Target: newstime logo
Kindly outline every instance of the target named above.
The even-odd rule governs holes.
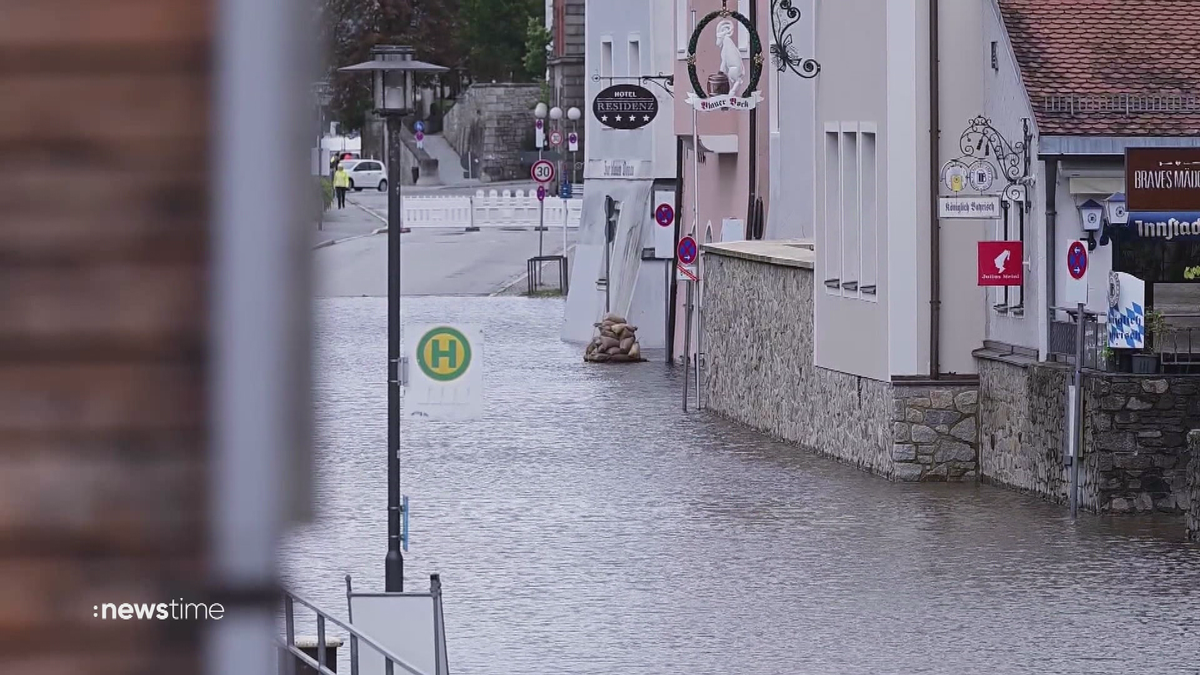
[[[168,621],[199,620],[222,620],[225,610],[220,603],[186,603],[181,599],[162,603],[105,603],[93,606],[94,612],[93,616],[102,620],[145,620]]]

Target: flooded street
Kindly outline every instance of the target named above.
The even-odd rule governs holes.
[[[896,485],[772,440],[710,415],[681,413],[679,373],[660,363],[610,367],[584,364],[578,347],[560,343],[561,299],[420,297],[404,299],[405,326],[441,321],[481,325],[485,339],[487,415],[477,423],[403,423],[402,486],[411,499],[411,551],[405,555],[406,590],[426,589],[430,572],[443,575],[451,671],[462,675],[556,673],[598,674],[973,673],[1197,673],[1200,664],[1200,549],[1183,543],[1180,521],[1084,517],[1074,526],[1063,509],[986,485]],[[282,552],[286,583],[344,617],[344,574],[352,574],[359,589],[382,590],[386,526],[385,305],[383,298],[332,298],[317,301],[316,410],[318,438],[315,522],[292,534]]]

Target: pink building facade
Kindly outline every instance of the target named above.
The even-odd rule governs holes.
[[[692,236],[700,243],[770,237],[765,230],[769,211],[770,163],[769,85],[771,20],[769,0],[676,0],[675,32],[676,46],[674,101],[674,126],[682,145],[680,217],[680,234]],[[724,110],[697,112],[688,101],[693,91],[689,70],[689,44],[694,28],[709,14],[724,8],[747,17],[757,28],[761,50],[761,72],[756,89],[762,97],[753,110]],[[719,73],[723,55],[718,43],[718,24],[727,19],[734,21],[734,35],[746,81],[750,79],[754,57],[749,32],[732,16],[717,18],[706,25],[698,39],[695,54],[696,75],[700,83],[706,87],[710,76]],[[673,353],[680,362],[685,352],[686,290],[681,281],[675,294],[676,316]],[[697,325],[692,324],[691,358],[697,351]],[[761,211],[761,220],[756,218],[756,211]],[[697,302],[703,302],[698,292]]]

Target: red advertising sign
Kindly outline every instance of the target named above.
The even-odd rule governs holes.
[[[978,243],[978,286],[1019,286],[1023,284],[1023,245],[1021,241],[989,241]]]

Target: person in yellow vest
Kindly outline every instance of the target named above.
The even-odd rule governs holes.
[[[335,189],[338,207],[339,209],[343,209],[345,205],[346,194],[350,185],[350,177],[340,162],[334,172],[333,184]]]

